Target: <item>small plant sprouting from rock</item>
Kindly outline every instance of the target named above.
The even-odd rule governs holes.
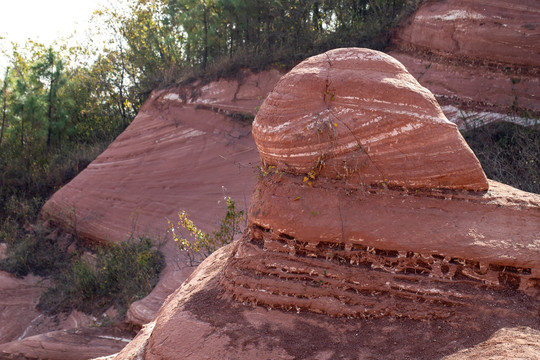
[[[230,196],[225,197],[227,208],[226,215],[222,218],[219,230],[214,231],[210,234],[206,233],[199,229],[189,217],[189,215],[185,210],[178,213],[179,220],[176,226],[169,220],[169,229],[181,252],[187,256],[188,266],[194,266],[198,264],[216,250],[221,247],[232,242],[235,235],[241,233],[241,225],[244,218],[244,211],[236,209],[235,201]],[[190,242],[183,233],[181,229],[186,229],[194,241]]]

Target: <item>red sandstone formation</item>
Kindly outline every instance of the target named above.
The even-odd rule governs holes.
[[[443,358],[443,360],[462,360],[509,359],[517,357],[524,360],[536,360],[540,358],[540,331],[532,329],[528,327],[519,327],[515,328],[504,328],[498,331],[486,341],[471,348],[460,351],[457,353]]]
[[[154,320],[114,359],[126,359],[138,356],[146,359],[209,358],[217,354],[226,359],[276,358],[285,359],[376,358],[434,359],[483,342],[500,328],[522,326],[524,330],[513,336],[537,345],[540,314],[540,197],[489,180],[489,190],[480,191],[481,169],[458,172],[446,152],[456,149],[458,157],[467,153],[456,127],[447,123],[426,90],[410,79],[401,66],[384,54],[362,49],[339,49],[307,60],[281,79],[255,119],[254,134],[264,167],[253,194],[247,228],[242,239],[214,253],[171,295]],[[404,158],[421,155],[432,168],[439,156],[449,164],[424,170],[419,159],[419,168],[405,171],[391,186],[384,179],[385,173],[354,171],[345,174],[338,166],[351,161],[353,156],[381,165],[381,170],[398,172],[398,163],[372,151],[395,157],[394,144],[410,150],[409,143],[425,143],[426,155],[404,151]],[[365,126],[375,117],[386,140],[369,149],[362,141],[377,137],[376,129]],[[364,81],[372,76],[403,90],[382,92],[377,86],[365,86]],[[338,64],[348,76],[319,77],[330,73],[325,64]],[[394,112],[371,113],[376,102],[385,102]],[[352,104],[339,99],[352,93],[358,99],[376,99]],[[449,150],[431,145],[421,137],[448,144]],[[350,143],[358,144],[364,151],[346,153]],[[475,168],[476,160],[465,155],[465,167]],[[434,183],[432,179],[438,171],[447,182]],[[326,111],[333,119],[322,121],[318,113]],[[415,123],[428,129],[415,132]],[[402,109],[416,109],[417,117]],[[533,356],[539,352],[533,347],[527,350]],[[496,351],[505,355],[505,346]],[[347,131],[334,131],[341,126]]]
[[[105,356],[119,351],[131,340],[131,336],[125,337],[125,332],[106,331],[97,327],[82,328],[56,331],[37,335],[25,338],[21,340],[3,344],[0,345],[0,359],[36,359],[59,360],[72,360],[89,359],[101,356]]]
[[[168,226],[167,219],[174,221],[179,210],[187,210],[196,224],[206,231],[212,230],[224,214],[223,197],[228,195],[234,198],[239,208],[246,208],[256,177],[256,167],[259,161],[248,120],[256,111],[282,74],[273,70],[257,74],[241,71],[235,80],[222,80],[205,84],[196,83],[154,92],[131,125],[85,170],[55,194],[43,209],[43,215],[87,240],[96,242],[125,241],[129,236],[148,235],[163,241]],[[2,338],[0,342],[14,341],[0,346],[0,354],[18,354],[54,358],[58,349],[68,349],[71,345],[64,342],[74,341],[90,345],[99,344],[100,355],[118,351],[125,342],[109,339],[109,350],[104,352],[106,339],[92,337],[83,323],[60,328],[80,328],[84,336],[74,337],[61,331],[46,333],[51,329],[44,325],[36,326],[20,341],[16,340],[39,314],[33,309],[40,292],[39,288],[23,289],[24,294],[31,290],[36,294],[18,306],[28,309],[26,322],[13,322],[13,327],[4,327],[11,335]],[[140,326],[152,320],[167,296],[180,286],[193,270],[183,262],[174,242],[167,238],[161,249],[165,255],[167,265],[156,288],[148,297],[131,305],[127,317],[129,322]],[[78,358],[97,356],[98,352],[90,353],[81,345]],[[3,316],[14,308],[7,297],[8,304],[0,307]],[[39,329],[47,332],[39,336]],[[20,288],[15,296],[21,296]]]
[[[39,299],[42,289],[39,285],[40,278],[33,276],[29,276],[23,279],[17,279],[12,275],[0,270],[0,344],[11,341],[17,340],[25,335],[25,331],[34,319],[41,314],[34,308]]]
[[[243,118],[255,112],[281,75],[275,70],[258,74],[241,72],[236,80],[222,80],[204,85],[198,84],[154,92],[131,125],[117,138],[113,144],[72,181],[55,194],[43,208],[43,214],[68,228],[74,228],[80,237],[97,242],[124,241],[130,236],[145,234],[157,239],[165,238],[169,218],[174,222],[179,211],[186,210],[197,225],[207,231],[213,230],[224,213],[224,206],[217,203],[226,195],[233,197],[240,208],[246,207],[255,179],[255,167],[258,162],[257,152],[251,136],[251,127]],[[163,250],[167,264],[159,284],[150,296],[132,306],[128,314],[129,321],[140,326],[151,320],[167,296],[177,288],[193,270],[182,264],[175,242],[166,241]]]
[[[478,161],[459,133],[457,127],[447,120],[432,94],[415,80],[399,62],[379,52],[367,50],[360,52],[356,49],[341,49],[313,57],[303,62],[281,79],[260,109],[253,127],[253,136],[257,144],[263,165],[274,166],[279,170],[301,174],[314,178],[319,176],[335,179],[345,179],[347,183],[364,185],[383,184],[408,188],[435,188],[478,190],[487,190],[487,181]]]
[[[488,189],[488,184],[478,162],[453,124],[447,121],[429,92],[418,84],[401,65],[387,55],[364,49],[337,49],[306,60],[281,79],[260,110],[253,126],[253,133],[264,167],[276,166],[276,171],[259,181],[250,210],[249,229],[225,273],[224,284],[237,299],[283,308],[299,308],[337,316],[378,316],[391,314],[403,317],[447,316],[448,308],[465,304],[478,296],[474,283],[493,286],[507,286],[537,295],[540,284],[540,198],[491,181],[488,192],[473,192]],[[460,299],[453,295],[455,284],[464,285]],[[306,281],[320,286],[305,288]],[[401,305],[389,305],[388,299]],[[424,308],[417,301],[430,304]]]
[[[450,0],[448,1],[428,1],[410,18],[409,25],[396,35],[396,39],[419,49],[456,57],[465,57],[483,63],[504,63],[530,67],[540,67],[539,51],[540,37],[540,31],[538,23],[540,16],[540,4],[534,0],[521,0],[517,1],[499,0]]]
[[[475,118],[481,120],[485,123],[493,120],[493,113],[505,114],[510,111],[520,116],[540,112],[540,84],[538,80],[540,73],[540,2],[532,0],[511,1],[507,0],[449,0],[447,1],[427,1],[420,8],[393,37],[394,47],[390,54],[404,64],[420,83],[428,88],[447,106],[456,106],[469,113],[476,113]],[[462,117],[459,112],[451,120],[455,122]]]

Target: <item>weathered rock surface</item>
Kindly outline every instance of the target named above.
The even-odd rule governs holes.
[[[504,328],[498,331],[490,338],[484,342],[475,346],[470,349],[462,350],[455,354],[445,357],[444,360],[482,360],[486,359],[495,360],[504,360],[514,358],[518,358],[524,360],[535,360],[540,358],[540,331],[532,329],[528,327],[518,327],[516,328]]]
[[[527,292],[534,297],[540,296],[540,197],[492,181],[487,191],[488,183],[478,162],[453,124],[448,122],[427,90],[416,83],[398,63],[386,55],[368,49],[336,49],[306,60],[282,78],[261,108],[253,125],[253,132],[264,167],[277,166],[276,171],[260,180],[256,188],[249,215],[249,229],[225,272],[223,284],[237,299],[279,308],[306,309],[335,316],[393,316],[419,318],[448,317],[453,308],[481,301],[484,296],[479,287],[506,287]],[[333,99],[328,102],[326,90],[331,86]],[[460,288],[460,296],[455,295],[456,285]],[[382,111],[376,104],[387,104]],[[346,102],[352,95],[356,101]],[[367,84],[366,79],[377,79]]]
[[[0,272],[0,344],[7,342],[16,340],[25,336],[25,331],[35,318],[39,317],[40,313],[35,308],[43,289],[39,284],[40,278],[33,276],[28,276],[23,279],[19,279],[1,270]]]
[[[535,310],[521,295],[490,293],[487,302],[504,299],[508,308],[484,313],[484,308],[462,308],[449,319],[433,319],[429,321],[418,321],[405,318],[388,317],[359,319],[339,318],[300,311],[281,311],[259,306],[248,306],[230,299],[224,292],[219,282],[224,267],[232,256],[233,245],[219,250],[206,260],[178,290],[170,296],[154,321],[145,326],[135,339],[122,350],[114,359],[170,359],[187,358],[196,360],[215,358],[217,353],[221,359],[337,359],[438,359],[462,349],[471,347],[486,340],[500,328],[522,325],[538,329],[538,317],[534,315]],[[535,336],[527,336],[527,344],[537,341]],[[517,339],[525,340],[523,334]]]
[[[245,208],[255,181],[255,168],[258,163],[257,152],[251,136],[251,126],[243,120],[247,116],[252,116],[282,74],[273,70],[257,74],[242,71],[236,80],[222,80],[204,85],[198,84],[154,92],[130,126],[117,138],[113,144],[72,181],[55,194],[43,207],[43,214],[67,228],[75,229],[79,236],[96,242],[123,241],[130,236],[146,235],[165,241],[162,248],[167,264],[159,283],[150,296],[133,304],[128,313],[129,321],[139,326],[151,321],[166,297],[184,281],[193,269],[185,266],[174,243],[166,236],[167,220],[176,221],[178,211],[187,210],[193,221],[206,231],[214,229],[224,213],[224,206],[217,203],[227,194],[235,199],[239,208]]]
[[[507,0],[486,1],[466,0],[449,0],[447,1],[427,1],[419,9],[393,37],[394,49],[389,53],[404,64],[420,83],[430,89],[444,105],[455,105],[463,110],[478,112],[480,120],[494,118],[481,113],[513,113],[515,117],[538,114],[540,110],[540,27],[540,2],[532,0],[511,1]],[[452,121],[458,121],[461,116],[457,115]]]
[[[307,60],[282,79],[261,109],[254,124],[254,137],[261,152],[263,171],[252,196],[248,227],[242,239],[214,253],[171,295],[154,320],[114,359],[171,359],[178,358],[205,359],[219,356],[225,359],[277,358],[283,359],[380,358],[437,359],[486,341],[500,329],[521,327],[520,333],[507,338],[517,344],[527,342],[533,352],[540,318],[540,197],[491,181],[487,182],[488,191],[474,191],[477,182],[464,175],[460,186],[449,190],[446,184],[435,186],[424,178],[422,187],[409,187],[407,183],[392,187],[385,183],[349,181],[349,174],[337,174],[334,168],[324,173],[324,166],[339,164],[344,152],[325,152],[325,162],[314,170],[290,154],[317,153],[327,150],[311,132],[309,125],[319,121],[311,110],[314,105],[306,106],[304,116],[292,110],[296,105],[285,108],[283,116],[274,108],[279,101],[292,100],[318,84],[319,56]],[[355,84],[350,75],[332,83],[335,100],[346,89],[360,99],[369,97],[378,88]],[[363,112],[352,104],[352,111],[361,115],[326,128],[331,129],[347,123],[348,131],[338,132],[330,141],[345,145],[351,132],[362,137]],[[385,55],[361,49],[330,51],[328,58],[347,53],[351,68],[375,54],[385,60]],[[424,99],[424,90],[399,71],[386,73],[386,83],[404,81],[403,92],[418,90]],[[408,103],[388,90],[379,100],[394,106]],[[435,133],[449,131],[443,117],[430,126]],[[394,131],[382,126],[381,133],[394,136],[408,130],[398,125]],[[447,154],[427,145],[427,157],[437,154],[445,158]],[[401,117],[382,113],[380,123],[389,118],[401,125]],[[452,132],[450,144],[460,144],[458,132]],[[295,84],[288,97],[283,89],[286,84]],[[423,142],[412,134],[409,142]],[[372,156],[367,152],[356,153],[357,157]],[[322,92],[313,91],[324,99],[324,86]],[[290,140],[295,131],[297,144]],[[281,134],[283,147],[278,146]]]
[[[178,211],[186,209],[196,223],[207,232],[214,229],[226,208],[218,203],[226,194],[234,198],[238,208],[246,208],[256,178],[255,173],[259,160],[251,134],[249,121],[282,74],[274,70],[257,74],[241,71],[235,80],[221,80],[207,84],[198,83],[154,92],[130,127],[81,174],[55,194],[43,209],[43,216],[84,238],[93,242],[123,241],[131,236],[148,235],[162,242],[161,249],[165,256],[167,264],[159,283],[149,296],[132,304],[127,315],[128,322],[140,326],[152,320],[167,296],[177,289],[193,270],[183,262],[175,243],[166,237],[167,220],[176,221]],[[8,286],[2,292],[10,296],[1,299],[1,316],[6,320],[0,328],[0,354],[5,357],[52,358],[88,358],[118,352],[129,339],[129,334],[113,337],[104,330],[93,330],[94,321],[77,312],[55,319],[41,315],[34,308],[42,290],[32,282],[15,280],[7,276],[11,282],[7,283],[0,277],[0,285]],[[13,318],[19,309],[21,314]]]
[[[410,18],[408,26],[396,35],[396,41],[401,41],[417,48],[456,57],[466,57],[481,62],[504,63],[536,67],[540,66],[539,48],[540,40],[540,5],[537,1],[531,0],[510,1],[506,0],[450,0],[448,1],[428,1]]]
[[[110,331],[105,331],[97,327],[92,328],[86,328],[56,331],[28,337],[18,341],[0,344],[0,359],[38,359],[61,360],[73,360],[88,359],[111,354],[119,351],[133,338],[124,332]]]
[[[287,171],[335,179],[346,179],[348,183],[367,185],[380,184],[410,188],[435,188],[478,190],[487,190],[487,180],[478,161],[459,133],[457,126],[447,120],[432,94],[415,80],[399,62],[381,52],[351,48],[334,50],[311,58],[301,63],[279,81],[262,106],[253,125],[253,136],[257,144],[263,164]]]

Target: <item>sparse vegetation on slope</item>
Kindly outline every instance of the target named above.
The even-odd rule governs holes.
[[[169,230],[178,246],[179,250],[187,257],[187,266],[194,266],[199,264],[199,263],[219,248],[230,243],[234,240],[235,235],[242,233],[242,223],[244,219],[244,211],[236,209],[235,201],[230,196],[225,196],[226,207],[226,212],[220,223],[220,229],[209,234],[199,229],[191,219],[186,211],[178,212],[179,220],[176,225],[169,221]],[[193,240],[189,241],[181,229],[185,229]]]
[[[161,254],[154,247],[154,242],[148,238],[143,237],[116,244],[112,244],[99,248],[95,254],[83,257],[75,256],[65,270],[54,275],[54,285],[42,295],[38,308],[50,313],[67,312],[73,309],[77,309],[89,313],[99,313],[113,305],[124,313],[132,302],[145,297],[157,283],[160,272],[164,264]]]
[[[49,313],[67,312],[76,309],[89,313],[99,313],[114,305],[121,313],[125,312],[131,303],[147,295],[156,284],[164,264],[162,256],[156,248],[156,243],[145,236],[122,243],[91,248],[80,240],[71,235],[39,225],[34,225],[21,233],[16,223],[6,222],[7,226],[2,229],[0,236],[7,244],[7,257],[0,261],[0,269],[22,277],[30,273],[49,278],[49,289],[41,296],[39,308]]]

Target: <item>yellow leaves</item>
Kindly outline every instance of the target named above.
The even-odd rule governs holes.
[[[299,196],[298,196],[294,198],[293,201],[298,201],[302,198]]]
[[[306,182],[308,186],[312,187],[313,185],[311,181],[316,179],[316,174],[315,170],[311,170],[305,177],[304,175],[303,181],[305,184]]]
[[[189,215],[184,211],[183,211],[178,214],[179,219],[178,224],[181,228],[187,229],[191,236],[195,239],[195,243],[190,243],[186,238],[178,236],[178,235],[174,226],[169,220],[168,223],[169,223],[168,230],[172,233],[174,241],[177,243],[181,251],[190,251],[199,252],[201,248],[201,243],[208,242],[209,235],[197,228],[193,221],[189,219]]]
[[[334,121],[333,126],[337,128],[338,126],[337,122],[335,122]]]

